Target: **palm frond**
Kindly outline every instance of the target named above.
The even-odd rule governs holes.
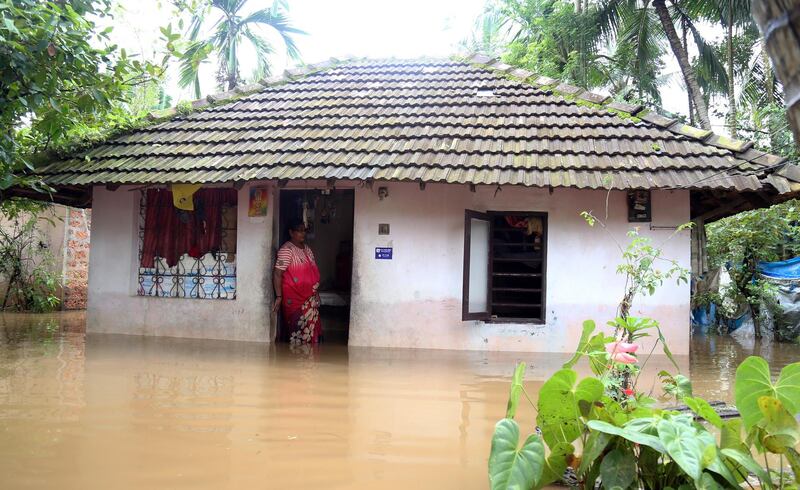
[[[241,21],[241,25],[255,24],[269,27],[275,30],[282,38],[287,53],[293,60],[300,60],[300,55],[299,50],[292,36],[294,34],[304,35],[307,33],[292,26],[287,16],[281,13],[274,14],[271,9],[262,9],[250,14]]]
[[[248,28],[244,28],[243,34],[253,46],[255,50],[257,65],[256,71],[254,74],[254,79],[260,79],[271,75],[271,68],[269,62],[269,56],[275,52],[269,42]]]
[[[594,6],[594,13],[601,37],[605,40],[610,40],[616,38],[622,22],[622,12],[631,10],[636,8],[636,0],[602,0]]]
[[[178,82],[180,87],[184,88],[189,86],[193,86],[197,99],[201,96],[200,89],[199,74],[200,66],[207,61],[210,53],[213,49],[213,45],[207,41],[197,41],[190,44],[181,57]]]
[[[659,84],[659,73],[661,66],[660,59],[665,51],[665,37],[660,21],[652,7],[633,5],[628,4],[619,10],[620,24],[615,54],[618,61],[627,65],[624,69],[634,76],[640,94],[649,96],[652,101],[660,101]]]
[[[703,78],[708,89],[718,93],[727,94],[728,90],[728,80],[727,69],[725,65],[720,59],[714,47],[707,42],[697,28],[694,22],[688,21],[686,24],[692,35],[692,38],[698,50],[699,55],[698,64],[700,69],[698,71],[698,78]]]

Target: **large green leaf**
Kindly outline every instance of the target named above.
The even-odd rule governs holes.
[[[746,448],[742,441],[741,432],[741,428],[742,422],[740,418],[725,420],[721,429],[720,436],[720,447],[724,449],[730,449],[743,450]]]
[[[707,449],[698,437],[697,431],[691,424],[687,424],[677,416],[672,418],[663,419],[658,422],[658,429],[659,439],[672,459],[680,466],[682,470],[694,480],[698,481],[711,456]]]
[[[728,448],[721,450],[722,455],[729,459],[733,462],[742,467],[748,472],[755,474],[766,488],[772,488],[771,481],[765,469],[760,464],[755,461],[750,453]],[[746,478],[746,473],[741,476]]]
[[[800,483],[800,454],[793,448],[788,448],[786,454],[785,454],[794,474],[796,484]]]
[[[513,375],[507,407],[506,418],[514,419],[518,407],[520,395],[523,390],[523,380],[526,369],[526,364],[523,362],[519,362]]]
[[[630,486],[636,478],[637,471],[636,464],[636,459],[633,453],[617,448],[606,454],[600,466],[600,475],[604,489],[613,490],[623,490]]]
[[[712,475],[706,472],[703,472],[698,480],[695,481],[695,488],[698,490],[723,490],[723,487],[714,479]]]
[[[582,332],[576,351],[570,359],[561,368],[568,369],[574,367],[583,355],[587,353],[587,348],[589,344],[589,340],[592,332],[596,329],[596,323],[592,320],[587,320],[583,322]]]
[[[575,449],[573,445],[565,443],[560,443],[551,449],[550,453],[547,458],[541,479],[536,486],[540,488],[550,484],[561,480],[568,465],[568,461],[574,454]]]
[[[778,399],[768,396],[763,396],[758,399],[759,408],[763,414],[764,420],[758,425],[763,429],[763,433],[761,441],[764,447],[771,452],[779,454],[785,453],[788,448],[794,448],[800,441],[800,432],[798,428],[797,420],[790,414],[786,410]]]
[[[685,396],[682,401],[695,413],[713,425],[718,428],[722,428],[723,424],[722,419],[706,400],[698,397]]]
[[[621,437],[632,442],[650,447],[662,453],[667,452],[665,447],[657,437],[629,429],[621,428],[603,421],[593,420],[586,423],[590,429]]]
[[[735,395],[736,405],[742,417],[747,432],[762,419],[762,413],[758,406],[758,399],[763,396],[770,396],[778,399],[793,417],[800,411],[800,363],[795,363],[785,366],[780,373],[777,383],[773,384],[771,378],[768,364],[764,359],[756,356],[751,356],[741,363],[736,372]]]
[[[583,477],[587,470],[601,455],[611,440],[611,435],[607,433],[599,431],[591,431],[585,445],[580,464],[577,471],[578,476]]]
[[[518,449],[519,439],[519,426],[513,419],[502,419],[496,424],[492,442],[489,460],[489,471],[490,489],[495,490],[528,490],[534,487],[541,478],[545,462],[544,456],[545,452],[541,438],[537,435],[532,435],[528,437],[522,447]]]
[[[576,387],[577,374],[571,369],[562,369],[553,374],[543,385],[539,393],[537,423],[542,431],[543,438],[549,447],[554,447],[559,443],[571,443],[579,437],[582,431],[582,426],[580,419],[579,401],[594,403],[602,397],[604,387],[600,381],[595,378],[584,378]]]

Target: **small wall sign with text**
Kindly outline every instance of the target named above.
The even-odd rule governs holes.
[[[375,252],[375,259],[382,260],[392,260],[393,254],[393,248],[380,247],[376,247]]]

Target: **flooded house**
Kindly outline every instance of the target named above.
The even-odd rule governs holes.
[[[93,209],[87,330],[93,332],[270,342],[280,338],[280,323],[273,312],[272,270],[277,249],[287,238],[287,223],[302,218],[319,265],[324,339],[358,346],[564,352],[574,349],[584,319],[612,320],[624,292],[624,278],[615,272],[628,231],[635,227],[684,267],[702,268],[703,223],[746,209],[764,205],[800,191],[800,170],[777,157],[754,149],[752,144],[691,127],[656,113],[477,55],[458,59],[332,61],[292,71],[280,77],[193,102],[191,110],[168,110],[153,115],[153,123],[40,169],[61,202]],[[638,299],[631,314],[657,318],[676,353],[688,354],[690,330],[690,285],[669,281],[655,295]],[[587,210],[607,221],[607,231],[588,226],[580,214]],[[698,225],[693,232],[675,230],[691,220]]]

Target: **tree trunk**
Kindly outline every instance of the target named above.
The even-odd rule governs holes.
[[[694,103],[697,112],[700,125],[703,129],[710,130],[711,128],[707,105],[689,61],[687,52],[682,45],[664,0],[654,0],[653,5],[655,9],[669,42],[671,50],[676,56],[690,96]]]
[[[797,34],[800,30],[800,0],[752,0],[752,15],[762,33],[769,36],[765,38],[766,49],[773,63],[777,77],[783,84],[787,106],[788,118],[791,124],[796,145],[800,140],[800,41]]]
[[[775,102],[775,89],[774,76],[772,64],[766,49],[765,43],[762,43],[762,63],[764,67],[765,83],[766,87],[765,87],[767,99],[767,103],[771,104]]]
[[[732,138],[736,138],[737,132],[736,107],[734,77],[734,64],[733,41],[734,25],[733,12],[733,0],[727,0],[727,35],[726,37],[728,65],[727,75],[728,79],[728,119],[729,133]]]
[[[692,98],[687,92],[688,103],[689,119],[689,123],[692,127],[696,125],[694,105]],[[684,49],[688,52],[688,46],[687,33],[688,29],[685,18],[681,19],[682,39],[682,45]]]
[[[766,97],[767,102],[770,106],[775,103],[775,84],[773,68],[771,61],[767,52],[765,43],[762,43],[762,62],[764,73]],[[778,129],[776,126],[774,117],[767,117],[767,126],[766,128],[769,134],[769,142],[771,147],[777,147],[777,137]],[[754,112],[754,118],[756,117],[755,110]]]

